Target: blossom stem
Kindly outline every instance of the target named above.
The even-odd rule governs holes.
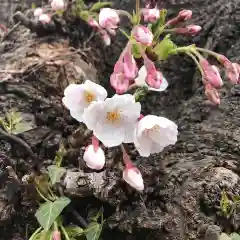
[[[207,49],[196,47],[196,50],[207,53],[211,55],[212,55],[217,58],[218,56],[218,54],[213,51]]]
[[[133,165],[128,154],[127,153],[122,143],[120,146],[123,153],[123,160],[126,167],[131,167]]]
[[[203,77],[204,73],[197,59],[192,53],[188,52],[186,52],[187,55],[191,57],[197,66]]]
[[[63,233],[66,240],[70,240],[70,238],[67,232],[63,226],[61,222],[60,226],[62,233]]]
[[[136,10],[137,20],[137,24],[139,24],[140,20],[140,0],[136,0]]]
[[[36,187],[36,190],[40,197],[47,202],[52,202],[44,196],[40,191],[38,187]]]
[[[167,33],[170,32],[174,32],[178,29],[177,28],[173,28],[171,29],[165,29],[162,31]]]
[[[127,16],[132,23],[132,18],[131,14],[126,11],[122,10],[116,10],[119,15]]]
[[[34,240],[38,234],[42,229],[42,227],[39,227],[32,235],[29,239],[30,240]]]
[[[130,85],[127,91],[128,92],[137,87],[138,87],[138,85],[134,83],[131,85]]]
[[[99,141],[94,134],[92,137],[92,144],[94,148],[94,150],[96,153],[99,147]]]

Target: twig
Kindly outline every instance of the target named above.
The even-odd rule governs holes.
[[[28,155],[33,159],[35,163],[38,163],[38,158],[33,152],[31,148],[25,141],[20,138],[16,136],[6,132],[1,128],[0,129],[0,139],[9,141],[10,142],[16,143],[22,146],[25,150]]]
[[[19,22],[13,26],[3,37],[1,41],[1,43],[7,39],[20,25],[20,22]]]
[[[87,228],[88,224],[86,220],[70,205],[66,208],[70,211],[68,212],[71,212],[79,223],[81,227],[86,228]],[[65,196],[64,194],[63,187],[60,185],[58,185],[57,188],[60,195],[61,196]]]

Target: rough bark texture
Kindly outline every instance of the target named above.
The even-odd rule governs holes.
[[[166,92],[158,94],[152,93],[147,96],[143,104],[143,114],[155,114],[167,117],[177,122],[180,134],[178,143],[174,147],[170,147],[162,153],[146,158],[142,158],[133,153],[132,156],[142,173],[145,181],[145,191],[141,194],[135,192],[124,183],[121,178],[121,170],[122,166],[117,149],[113,151],[108,150],[108,158],[106,168],[100,173],[87,173],[87,169],[82,165],[82,150],[71,148],[64,164],[69,168],[80,167],[79,179],[85,178],[75,187],[75,197],[73,203],[77,210],[87,217],[87,209],[97,209],[103,204],[106,221],[106,227],[103,233],[103,239],[150,239],[173,240],[195,239],[216,240],[221,231],[238,231],[240,224],[238,207],[228,222],[222,215],[220,209],[221,192],[225,189],[229,196],[240,195],[239,163],[240,149],[239,144],[240,128],[239,117],[240,85],[232,86],[225,81],[225,85],[221,90],[221,106],[213,107],[206,102],[199,74],[195,74],[195,69],[189,59],[178,56],[160,64],[160,66],[171,85]],[[35,61],[44,60],[44,65],[31,72],[36,65],[30,65],[25,69],[24,74],[15,74],[0,84],[1,98],[0,110],[2,114],[10,108],[15,107],[20,111],[28,114],[35,124],[33,129],[20,135],[31,147],[34,152],[42,159],[45,165],[50,164],[60,141],[68,139],[72,132],[77,128],[77,124],[63,108],[60,103],[63,88],[67,85],[66,79],[71,78],[79,79],[79,72],[62,66],[62,62],[56,62],[59,58],[49,59],[43,59],[50,47],[44,43],[42,49],[35,37],[29,43],[29,35],[25,42],[15,40],[15,48],[10,50],[16,54],[20,53],[18,61],[8,62],[8,52],[1,56],[1,62],[9,64],[10,68],[22,62],[27,65],[26,56],[31,64]],[[219,0],[215,1],[201,0],[166,0],[163,4],[170,9],[170,16],[182,8],[192,9],[194,14],[193,22],[202,26],[203,30],[195,39],[176,37],[177,44],[194,43],[225,55],[235,62],[240,62],[240,49],[239,18],[240,4],[239,0]],[[3,209],[8,212],[1,223],[0,239],[24,239],[26,224],[31,224],[33,214],[35,209],[26,199],[26,195],[22,193],[19,203],[7,203],[8,199],[2,199]],[[20,177],[29,171],[26,160],[30,161],[19,146],[10,144],[4,140],[0,144],[1,156],[1,168],[4,169],[6,165],[15,165]],[[95,64],[100,73],[101,81],[106,85],[113,64],[119,53],[122,38],[117,38],[115,46],[99,52],[91,52]],[[84,58],[81,54],[78,60],[70,58],[68,64],[82,68],[85,63],[80,63]],[[115,5],[126,6],[129,1],[121,1]],[[35,48],[36,42],[38,51],[36,55]],[[90,75],[95,79],[96,74]],[[86,145],[85,141],[79,145]],[[90,70],[83,69],[85,73]],[[79,146],[74,142],[73,146]]]

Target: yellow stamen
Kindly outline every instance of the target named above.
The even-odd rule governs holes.
[[[84,93],[85,99],[87,103],[90,103],[96,99],[96,96],[92,93],[88,91],[85,91]]]
[[[115,111],[109,112],[107,112],[107,114],[106,119],[112,123],[114,124],[115,123],[120,120],[121,116],[119,112],[116,110]]]

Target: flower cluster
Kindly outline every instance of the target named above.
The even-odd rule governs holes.
[[[64,91],[63,103],[70,111],[71,116],[80,122],[85,123],[88,129],[92,130],[93,134],[92,144],[87,147],[85,151],[84,158],[86,165],[90,168],[99,170],[103,168],[105,163],[105,158],[103,150],[99,145],[100,140],[105,147],[115,147],[125,143],[134,143],[141,156],[147,157],[152,153],[160,153],[166,146],[176,144],[178,131],[175,123],[165,118],[152,115],[148,115],[144,117],[141,114],[141,104],[135,100],[134,96],[130,94],[125,94],[121,95],[115,94],[112,98],[107,98],[107,91],[101,86],[89,80],[84,83],[82,84],[70,84]],[[141,176],[139,170],[135,167],[133,165],[130,160],[126,160],[126,153],[124,153],[126,168],[123,174],[124,178],[130,185],[134,186],[133,181],[134,176]]]
[[[227,76],[233,84],[239,84],[240,67],[238,63],[233,63],[224,56],[209,50],[192,45],[184,47],[178,47],[170,38],[172,34],[182,34],[192,36],[200,32],[201,27],[197,25],[189,25],[185,23],[192,17],[192,10],[183,9],[172,19],[166,20],[167,12],[165,8],[160,10],[152,5],[153,1],[140,10],[139,0],[136,0],[136,10],[132,15],[125,11],[108,8],[102,8],[99,13],[91,15],[86,21],[97,30],[107,46],[111,44],[111,35],[116,35],[122,15],[127,16],[132,24],[130,34],[121,29],[121,31],[128,39],[127,43],[114,66],[109,82],[116,92],[114,96],[108,97],[107,91],[101,86],[89,80],[82,84],[71,84],[64,91],[63,103],[70,111],[71,116],[80,122],[84,123],[93,134],[91,145],[87,146],[83,158],[89,168],[100,170],[105,166],[105,157],[102,145],[106,147],[114,147],[121,146],[125,168],[123,172],[123,179],[130,185],[140,191],[144,189],[142,174],[132,162],[123,145],[132,142],[141,156],[147,157],[154,153],[160,153],[165,147],[175,144],[177,140],[178,128],[176,124],[165,117],[152,115],[142,116],[141,111],[141,106],[138,93],[144,90],[144,94],[149,91],[156,91],[160,92],[166,90],[168,86],[168,82],[158,67],[158,63],[175,54],[184,53],[192,59],[201,73],[206,97],[214,104],[220,104],[220,98],[217,89],[222,87],[223,83],[218,66],[211,65],[202,53],[213,55],[225,69]],[[136,88],[135,94],[130,93]]]
[[[50,0],[50,2],[51,8],[49,12],[46,8],[45,10],[42,8],[36,8],[34,12],[34,16],[36,19],[37,20],[43,24],[47,24],[51,22],[51,13],[55,11],[61,11],[65,9],[65,4],[64,0]]]

